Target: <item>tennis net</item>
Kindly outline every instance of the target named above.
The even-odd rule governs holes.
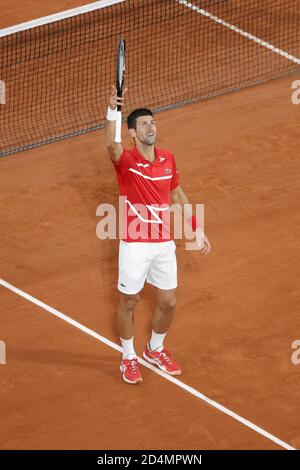
[[[0,30],[0,83],[3,87],[0,108],[0,157],[20,151],[101,128],[104,124],[108,98],[115,74],[116,49],[120,36],[125,36],[127,52],[126,80],[129,91],[125,113],[136,107],[150,107],[155,111],[159,111],[221,94],[277,77],[300,67],[300,3],[293,0],[190,0],[104,0],[83,7],[13,27]]]

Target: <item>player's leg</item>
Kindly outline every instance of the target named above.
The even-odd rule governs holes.
[[[176,289],[164,290],[158,288],[156,289],[157,295],[157,306],[154,312],[152,319],[152,326],[153,332],[152,337],[150,341],[150,346],[153,351],[163,346],[164,338],[168,331],[172,323],[175,311],[176,301]]]
[[[122,356],[120,368],[122,375],[124,381],[131,384],[137,384],[142,382],[142,377],[134,346],[134,311],[139,298],[139,294],[131,295],[121,294],[119,304],[117,310],[117,316],[120,338],[122,349]]]
[[[119,304],[117,310],[117,318],[122,349],[122,356],[120,369],[124,380],[129,383],[133,384],[140,383],[142,380],[140,369],[134,347],[134,311],[139,298],[139,293],[143,288],[149,266],[149,258],[146,253],[147,249],[143,244],[134,243],[128,243],[121,241],[119,251],[119,270],[118,289],[121,293]]]
[[[157,289],[157,306],[153,315],[152,322],[152,333],[150,341],[149,341],[143,354],[143,357],[149,362],[156,365],[157,367],[171,375],[181,375],[181,368],[179,364],[175,362],[171,355],[170,351],[166,350],[164,346],[164,341],[167,333],[171,325],[174,315],[176,302],[175,289],[169,290],[165,290]]]
[[[143,355],[145,359],[171,375],[177,375],[181,374],[181,368],[172,358],[169,351],[164,348],[164,340],[173,320],[176,303],[177,271],[177,265],[175,252],[176,248],[174,242],[157,243],[159,254],[151,264],[147,278],[147,282],[155,286],[157,295],[157,306],[154,312],[152,320],[152,333],[151,338],[147,345]]]
[[[131,359],[136,356],[133,343],[134,331],[134,312],[140,296],[139,294],[131,295],[121,294],[119,302],[117,309],[117,315],[118,327],[122,345],[123,349],[123,359]]]

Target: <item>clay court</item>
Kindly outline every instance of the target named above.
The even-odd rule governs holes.
[[[299,68],[273,80],[156,114],[159,146],[172,149],[180,172],[181,184],[191,202],[205,204],[205,231],[212,244],[212,252],[206,256],[197,251],[185,251],[185,240],[176,240],[179,278],[175,319],[166,342],[184,368],[179,380],[167,377],[142,360],[143,383],[135,388],[122,382],[119,370],[120,349],[115,317],[117,301],[118,240],[99,240],[96,235],[98,205],[104,203],[118,204],[118,190],[115,173],[107,155],[103,129],[0,158],[1,250],[1,320],[0,339],[6,343],[6,364],[0,365],[0,449],[278,449],[300,448],[300,366],[292,362],[292,343],[300,338],[300,280],[299,149],[300,106],[291,103],[292,83],[300,78]],[[83,1],[48,2],[8,0],[2,8],[0,27],[4,28],[88,3]],[[136,311],[136,348],[140,358],[151,329],[151,315],[155,305],[155,290],[146,285]],[[123,125],[124,147],[131,147],[131,141]]]

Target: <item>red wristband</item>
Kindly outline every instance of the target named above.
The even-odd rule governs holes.
[[[193,231],[197,231],[195,230],[200,227],[200,224],[197,219],[195,215],[191,216],[188,220],[187,218],[188,223],[191,225]]]

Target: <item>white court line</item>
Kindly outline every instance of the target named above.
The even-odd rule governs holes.
[[[34,20],[19,24],[8,28],[0,29],[0,37],[6,36],[37,27],[48,24],[65,19],[77,16],[85,13],[90,12],[111,6],[120,3],[124,2],[126,0],[101,0],[83,6],[68,10],[44,17]]]
[[[237,414],[224,406],[204,395],[200,392],[177,379],[164,373],[141,358],[138,358],[141,364],[167,380],[171,382],[192,395],[196,397],[225,414],[273,442],[287,450],[296,450],[295,448],[246,419]],[[102,336],[73,319],[37,299],[12,285],[0,278],[0,285],[31,302],[89,335],[97,339],[108,346],[120,352],[122,351],[121,347]]]
[[[195,11],[200,14],[225,27],[262,46],[283,57],[299,65],[300,65],[300,58],[294,56],[283,50],[278,48],[271,44],[233,25],[212,14],[206,10],[198,7],[192,3],[186,0],[174,0],[182,5]]]

